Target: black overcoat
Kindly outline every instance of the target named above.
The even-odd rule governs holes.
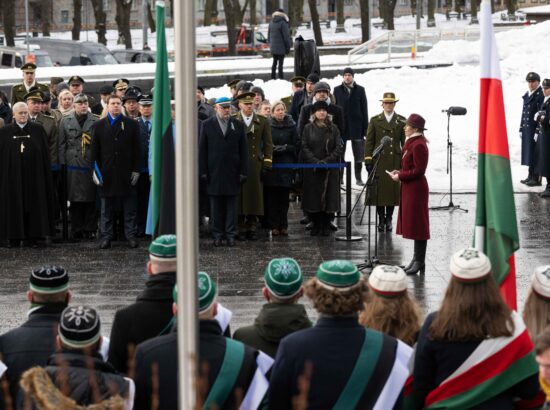
[[[244,123],[230,117],[226,134],[223,134],[216,115],[203,122],[203,127],[200,139],[199,148],[199,158],[200,176],[207,179],[207,190],[209,195],[228,195],[226,196],[238,195],[240,190],[240,175],[248,176],[248,151]]]
[[[137,121],[128,117],[124,116],[111,127],[108,116],[95,123],[92,129],[92,138],[91,149],[92,155],[91,160],[97,162],[103,178],[103,186],[100,187],[99,192],[102,197],[123,197],[129,195],[132,187],[130,181],[132,172],[139,172],[140,156],[140,134],[139,125]]]
[[[539,109],[545,112],[544,119],[539,118],[539,131],[540,133],[537,139],[537,150],[538,158],[536,167],[536,171],[538,175],[548,178],[550,177],[550,99],[546,100]]]
[[[25,239],[25,218],[28,219],[28,238],[41,238],[51,235],[53,231],[53,211],[54,201],[48,142],[44,129],[41,125],[28,122],[22,130],[16,123],[9,124],[0,130],[0,199],[0,239]]]
[[[332,116],[331,120],[333,124],[337,126],[341,139],[345,132],[344,115],[341,107],[332,102],[328,105],[327,112]],[[312,108],[313,104],[305,104],[301,109],[299,117],[298,122],[297,130],[299,139],[303,137],[304,128],[310,121],[312,113]]]
[[[348,92],[347,87],[343,84],[334,88],[335,103],[342,108],[344,117],[345,129],[343,135],[344,141],[351,140],[364,139],[368,125],[368,109],[365,88],[354,82],[350,92]]]
[[[537,127],[537,122],[533,119],[537,111],[538,111],[544,100],[544,96],[541,87],[539,87],[530,95],[528,91],[522,96],[523,102],[521,120],[519,132],[520,132],[522,141],[521,162],[522,165],[532,166],[536,166],[536,156],[535,149],[536,143],[533,138]]]
[[[282,121],[278,121],[273,118],[270,119],[271,129],[271,133],[273,144],[273,164],[296,163],[297,139],[296,124],[290,115],[286,115]],[[263,182],[265,186],[291,187],[294,172],[293,169],[274,169],[264,176]]]
[[[289,113],[292,117],[297,124],[299,117],[302,106],[305,104],[306,96],[306,91],[307,90],[303,89],[302,90],[298,90],[292,97],[291,107],[290,108]]]

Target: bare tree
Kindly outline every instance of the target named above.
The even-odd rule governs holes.
[[[370,28],[369,9],[369,0],[359,0],[361,24],[362,40],[363,43],[369,40],[371,36]]]
[[[15,30],[15,12],[6,12],[9,10],[15,10],[15,0],[1,0],[0,3],[2,7],[3,13],[3,17],[4,33],[6,41],[6,45],[12,47],[16,44],[14,42]]]
[[[115,21],[117,22],[119,38],[118,39],[118,44],[124,44],[127,50],[132,48],[132,44],[130,28],[130,17],[132,2],[134,0],[116,0],[116,14]]]
[[[223,4],[227,29],[228,37],[228,55],[236,55],[236,29],[237,25],[236,18],[236,14],[240,14],[240,10],[238,6],[235,14],[234,1],[236,0],[223,0]]]
[[[152,11],[152,7],[151,2],[148,1],[147,4],[147,14],[149,29],[150,29],[152,33],[156,32],[156,24]],[[143,0],[145,1],[147,0]]]
[[[345,28],[344,23],[345,25],[344,6],[344,0],[336,0],[336,32],[345,32]]]
[[[322,34],[321,32],[319,18],[319,14],[317,8],[316,0],[308,0],[308,4],[309,6],[311,19],[313,27],[314,35],[317,46],[323,46]]]
[[[435,0],[427,0],[428,2],[428,14],[427,27],[435,27],[436,25],[435,14],[434,16],[435,10]]]
[[[217,18],[218,14],[217,5],[217,0],[206,0],[205,3],[204,13],[204,17],[203,22],[204,26],[208,26],[214,23],[215,25]]]
[[[480,0],[471,0],[471,19],[470,24],[479,24],[479,21],[477,17],[478,9],[480,4]]]
[[[506,2],[505,3],[507,8],[508,14],[513,14],[516,12],[517,8],[517,0],[506,0]]]
[[[379,5],[380,16],[383,18],[384,23],[384,27],[390,30],[394,30],[394,12],[397,0],[380,0]]]
[[[105,45],[107,44],[106,35],[106,14],[103,8],[103,0],[91,0],[94,14],[95,22],[95,27],[98,38],[98,42]]]
[[[256,0],[250,0],[250,22],[251,26],[253,26],[257,25],[256,5]]]
[[[41,9],[42,27],[43,36],[48,37],[50,36],[50,29],[52,10],[52,0],[43,0],[40,5]]]
[[[82,23],[82,16],[81,18],[82,10],[82,0],[73,0],[73,8],[74,12],[73,19],[72,40],[78,40],[80,39],[80,35]]]
[[[303,22],[303,14],[304,0],[292,0],[289,4],[288,14],[290,22],[290,28],[292,36],[295,36],[297,26]]]

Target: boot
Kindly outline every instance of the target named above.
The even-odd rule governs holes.
[[[550,184],[547,184],[545,189],[544,191],[539,193],[539,196],[542,198],[549,198],[550,196]]]
[[[392,219],[394,208],[393,206],[389,207],[386,207],[385,220],[385,228],[386,232],[392,232]]]
[[[378,231],[380,232],[384,232],[385,230],[386,225],[385,224],[385,210],[383,206],[377,206],[376,209],[378,217]]]
[[[355,163],[355,173],[356,185],[361,186],[365,185],[364,184],[364,182],[362,180],[362,174],[361,176],[362,168],[362,163]]]
[[[313,225],[312,226],[310,231],[310,235],[313,236],[318,236],[320,233],[320,222],[319,213],[315,213],[314,215],[313,213],[309,215]]]
[[[331,229],[330,228],[330,215],[325,213],[321,213],[320,222],[321,227],[320,231],[320,235],[323,236],[330,236]]]
[[[541,177],[536,174],[532,174],[532,179],[531,179],[526,182],[525,181],[525,185],[530,186],[528,187],[540,186],[542,185],[541,178]]]
[[[400,269],[401,268],[405,271],[409,270],[412,266],[415,261],[415,256],[413,256],[413,257],[409,263],[409,264],[405,266],[406,265],[400,265]]]
[[[525,184],[532,179],[533,175],[532,171],[529,171],[528,174],[527,178],[519,181],[521,182],[519,183]]]
[[[415,252],[415,259],[409,269],[406,269],[405,272],[408,275],[414,275],[419,272],[421,275],[425,273],[425,257],[427,244],[427,240],[415,240],[414,244]]]

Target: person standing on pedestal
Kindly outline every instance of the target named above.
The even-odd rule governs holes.
[[[289,27],[289,19],[282,8],[280,8],[272,14],[272,18],[268,28],[268,40],[270,47],[271,54],[273,55],[273,61],[271,75],[271,79],[276,79],[276,71],[278,67],[278,79],[284,79],[283,70],[283,66],[285,55],[289,53],[292,45]]]

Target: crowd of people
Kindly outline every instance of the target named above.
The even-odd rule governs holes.
[[[380,408],[512,409],[521,404],[541,407],[550,391],[550,309],[550,265],[536,268],[529,297],[522,317],[508,308],[492,275],[490,261],[483,253],[469,247],[453,254],[450,263],[451,278],[439,309],[425,316],[407,288],[407,275],[400,266],[377,265],[366,279],[349,260],[330,260],[322,262],[307,281],[298,261],[288,257],[272,259],[264,269],[262,295],[266,301],[251,324],[230,332],[231,312],[221,304],[217,281],[203,271],[197,274],[198,339],[196,396],[200,407],[207,409]],[[0,336],[0,408],[75,408],[94,404],[113,409],[176,409],[178,399],[176,243],[175,235],[162,235],[151,242],[147,267],[150,277],[134,303],[116,311],[109,338],[102,335],[101,318],[96,308],[73,301],[68,271],[61,266],[47,266],[31,271],[27,296],[30,306],[27,322]],[[314,321],[300,300],[306,295],[318,317]]]

